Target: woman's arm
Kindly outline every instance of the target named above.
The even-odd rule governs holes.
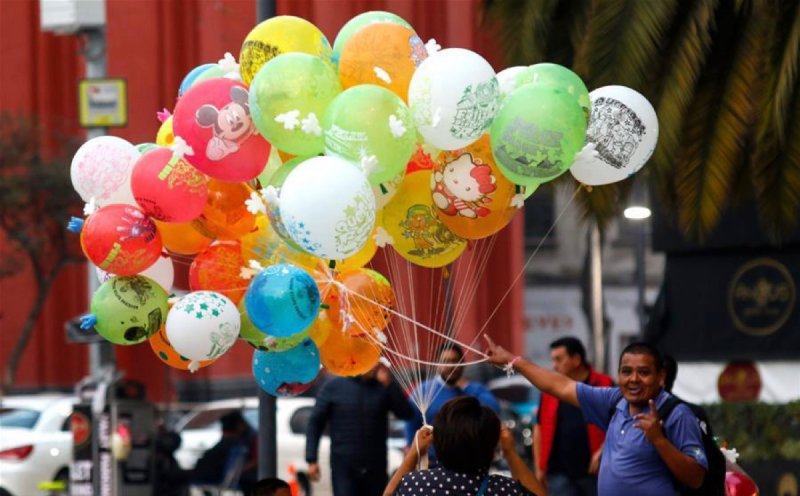
[[[386,487],[383,494],[385,496],[390,496],[394,494],[402,479],[405,475],[411,472],[416,468],[420,455],[426,454],[432,442],[432,427],[426,426],[419,429],[416,434],[414,440],[403,461],[400,466],[394,474]]]
[[[537,496],[546,496],[547,492],[545,487],[538,479],[524,461],[516,452],[513,435],[508,429],[504,428],[501,431],[500,442],[504,457],[508,463],[512,477],[517,480],[529,491],[533,493]]]

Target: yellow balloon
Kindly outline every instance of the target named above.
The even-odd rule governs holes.
[[[319,57],[329,64],[332,51],[330,44],[321,31],[311,23],[304,19],[298,17],[285,15],[271,18],[258,24],[246,37],[240,52],[240,70],[244,83],[249,85],[260,68],[271,59],[281,54],[293,52],[304,52]]]
[[[174,141],[173,124],[173,117],[170,115],[161,125],[157,133],[156,142],[158,145],[167,147],[173,145]]]
[[[461,255],[467,245],[466,241],[452,233],[439,219],[431,195],[431,183],[432,169],[423,169],[406,175],[397,193],[384,209],[383,224],[386,231],[392,238],[392,246],[402,257],[417,265],[431,268],[442,267],[451,263]]]
[[[272,228],[266,215],[260,214],[256,217],[255,229],[241,237],[241,243],[242,255],[245,261],[256,260],[264,267],[282,263],[290,263],[313,273],[320,261],[318,258],[312,256],[294,249],[284,242]]]
[[[338,272],[343,272],[361,268],[370,262],[376,253],[378,248],[375,240],[375,236],[382,225],[382,210],[376,213],[376,219],[375,228],[365,244],[357,253],[346,259],[337,261],[335,268]]]

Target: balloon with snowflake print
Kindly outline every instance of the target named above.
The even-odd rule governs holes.
[[[348,88],[363,84],[379,85],[386,88],[405,101],[408,94],[409,83],[415,71],[429,55],[424,43],[412,28],[400,24],[384,23],[375,23],[363,27],[349,39],[342,50],[338,63],[340,79],[344,88]]]
[[[119,275],[133,275],[144,271],[158,260],[162,250],[162,244],[160,236],[153,221],[140,209],[129,205],[113,204],[104,207],[91,214],[86,220],[81,231],[81,245],[87,258],[103,270]]]
[[[160,330],[148,338],[148,342],[154,354],[165,364],[173,368],[180,370],[189,370],[189,367],[192,362],[191,360],[181,355],[172,347],[167,338],[165,327],[162,326]],[[199,368],[205,367],[213,363],[215,360],[198,361]]]
[[[153,219],[169,222],[188,222],[200,216],[206,204],[208,195],[207,178],[189,163],[165,147],[146,152],[136,163],[132,172],[131,185],[136,202]]]
[[[401,17],[393,13],[384,11],[369,11],[358,15],[349,20],[340,30],[334,40],[331,57],[334,63],[338,64],[342,51],[351,37],[363,28],[371,24],[384,23],[389,23],[404,26],[411,29],[411,25]]]
[[[255,260],[265,267],[282,263],[292,264],[312,273],[317,269],[320,263],[319,259],[301,250],[291,246],[275,232],[267,216],[261,214],[256,216],[256,225],[252,231],[242,236],[241,241],[242,258],[246,261]]]
[[[416,133],[408,107],[401,99],[387,89],[369,84],[349,88],[334,99],[327,109],[322,120],[322,125],[326,155],[339,157],[360,165],[373,185],[390,181],[404,171],[414,151],[416,143]]]
[[[92,198],[99,207],[115,203],[136,205],[130,185],[132,171],[135,163],[140,155],[135,146],[123,139],[112,136],[101,136],[88,141],[79,148],[72,160],[70,172],[73,186],[84,202],[89,202]]]
[[[373,230],[375,222],[375,200],[368,181],[362,172],[355,164],[336,157],[321,156],[312,158],[303,162],[288,175],[281,189],[279,201],[281,218],[293,240],[307,252],[320,258],[333,260],[346,258],[356,253],[363,247]]]
[[[239,333],[241,321],[237,307],[230,299],[221,294],[209,291],[197,291],[185,295],[170,309],[166,323],[166,335],[175,351],[194,362],[216,359],[230,349],[235,343]],[[190,372],[196,370],[200,363],[192,363],[189,368]]]
[[[303,250],[292,238],[283,222],[280,210],[280,206],[278,202],[267,202],[266,207],[266,214],[273,230],[286,244],[295,250],[303,253]],[[291,172],[301,163],[308,159],[308,157],[296,157],[287,161],[279,168],[275,172],[267,183],[263,185],[262,190],[274,192],[275,196],[279,196],[284,182]]]
[[[250,87],[249,102],[254,124],[259,132],[274,146],[288,153],[304,156],[317,155],[323,151],[322,129],[319,125],[326,108],[341,90],[338,76],[331,66],[318,58],[304,53],[288,53],[276,57],[265,64],[253,80]]]
[[[319,314],[320,296],[316,282],[307,272],[295,266],[287,264],[279,264],[268,267],[255,276],[248,287],[245,298],[247,312],[253,324],[264,333],[278,337],[288,337],[302,331],[312,324]]]
[[[168,307],[168,294],[159,284],[147,277],[137,275],[114,277],[101,285],[92,297],[90,309],[95,321],[94,326],[98,333],[112,343],[123,345],[132,345],[142,342],[161,328],[167,315]]]
[[[319,351],[311,339],[306,338],[296,346],[283,351],[267,351],[255,350],[253,355],[252,370],[257,384],[265,391],[274,396],[295,396],[309,389],[320,372],[320,358]]]

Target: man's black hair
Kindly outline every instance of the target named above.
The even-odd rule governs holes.
[[[459,360],[463,359],[464,355],[464,351],[462,347],[458,344],[453,342],[447,342],[440,345],[437,349],[436,358],[440,357],[445,351],[449,351],[451,350],[455,352],[458,356]]]
[[[635,342],[626,346],[620,355],[619,362],[619,366],[621,366],[623,356],[627,354],[634,354],[649,355],[653,358],[655,367],[657,373],[662,371],[664,368],[664,362],[661,352],[654,346],[645,342]]]
[[[577,354],[580,356],[582,365],[587,365],[586,354],[585,348],[580,340],[571,336],[567,336],[553,341],[550,345],[550,349],[554,350],[560,347],[564,347],[569,356],[574,356]]]
[[[433,441],[435,452],[438,460],[445,469],[461,473],[474,474],[487,470],[490,466],[500,437],[500,422],[496,414],[488,407],[481,405],[477,399],[471,396],[461,396],[446,402],[439,411],[434,420]]]
[[[234,410],[226,414],[220,418],[221,426],[223,432],[233,432],[237,430],[239,426],[246,422],[239,411]]]
[[[273,496],[280,489],[291,489],[288,483],[281,479],[277,478],[266,478],[258,481],[255,486],[253,492],[253,496]]]

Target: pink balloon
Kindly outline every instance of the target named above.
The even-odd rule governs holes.
[[[193,154],[184,157],[198,169],[211,177],[230,182],[241,182],[255,178],[266,166],[269,156],[271,146],[256,130],[251,118],[248,100],[248,91],[245,85],[240,82],[224,78],[214,78],[196,84],[183,94],[177,104],[173,117],[174,135],[181,138],[192,148]]]
[[[176,156],[168,148],[157,148],[146,153],[137,161],[132,172],[131,183],[133,194],[137,202],[147,215],[155,219],[168,222],[188,222],[200,216],[206,203],[208,192],[206,176],[183,159]]]
[[[74,188],[85,202],[89,202],[93,197],[99,207],[114,203],[136,204],[131,189],[131,173],[136,160],[140,157],[139,153],[133,145],[125,140],[114,136],[101,136],[88,141],[81,146],[74,156],[71,165],[71,178]]]

